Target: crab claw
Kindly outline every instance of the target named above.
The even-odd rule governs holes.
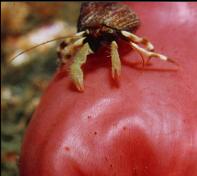
[[[74,83],[76,87],[79,91],[84,91],[84,81],[83,83],[84,77],[83,72],[81,68],[83,64],[85,64],[87,59],[87,55],[91,54],[92,52],[88,43],[85,43],[79,50],[76,54],[73,61],[72,65],[70,67],[70,74],[71,78]]]

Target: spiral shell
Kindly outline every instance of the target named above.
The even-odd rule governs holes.
[[[114,29],[119,30],[123,30],[127,31],[132,32],[137,29],[140,23],[140,21],[138,17],[135,12],[125,5],[113,2],[84,2],[86,3],[82,3],[81,7],[80,14],[78,21],[78,31],[82,31],[91,28],[97,28],[101,26],[107,26]]]

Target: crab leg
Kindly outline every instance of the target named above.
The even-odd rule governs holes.
[[[133,42],[145,45],[146,49],[150,51],[154,51],[154,47],[152,43],[147,40],[147,39],[139,37],[136,35],[135,35],[132,33],[125,31],[121,31],[121,34]]]
[[[171,59],[166,56],[155,52],[149,51],[143,48],[132,42],[130,42],[131,45],[133,49],[135,49],[137,51],[143,56],[147,57],[149,60],[153,57],[159,58],[160,59],[164,61],[168,61],[174,63],[175,63],[175,61]]]
[[[114,41],[112,41],[111,46],[111,55],[112,71],[112,78],[114,79],[118,79],[119,75],[120,77],[121,69],[121,62],[119,56],[118,50],[118,46],[116,42]]]
[[[94,53],[93,52],[90,47],[88,43],[85,43],[76,54],[74,57],[74,60],[71,66],[70,67],[70,74],[71,78],[74,83],[76,87],[79,91],[83,91],[84,89],[83,76],[83,72],[81,68],[81,66],[85,63],[87,59],[87,55],[92,54],[90,53]]]

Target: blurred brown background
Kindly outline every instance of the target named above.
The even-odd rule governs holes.
[[[10,62],[11,58],[23,50],[45,41],[62,36],[66,36],[76,32],[76,25],[81,2],[2,2],[1,5],[1,172],[2,176],[15,176],[19,175],[17,165],[17,161],[19,157],[21,144],[24,133],[32,114],[39,102],[40,97],[57,68],[57,63],[56,48],[61,41],[50,43],[33,50],[22,55]]]

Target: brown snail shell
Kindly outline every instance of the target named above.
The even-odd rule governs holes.
[[[138,27],[140,23],[140,21],[138,17],[134,11],[132,10],[126,5],[113,2],[86,2],[81,4],[80,15],[78,21],[78,31],[81,31],[92,28],[98,28],[103,26],[107,26],[113,29],[118,30],[123,30],[131,32],[135,31]]]

